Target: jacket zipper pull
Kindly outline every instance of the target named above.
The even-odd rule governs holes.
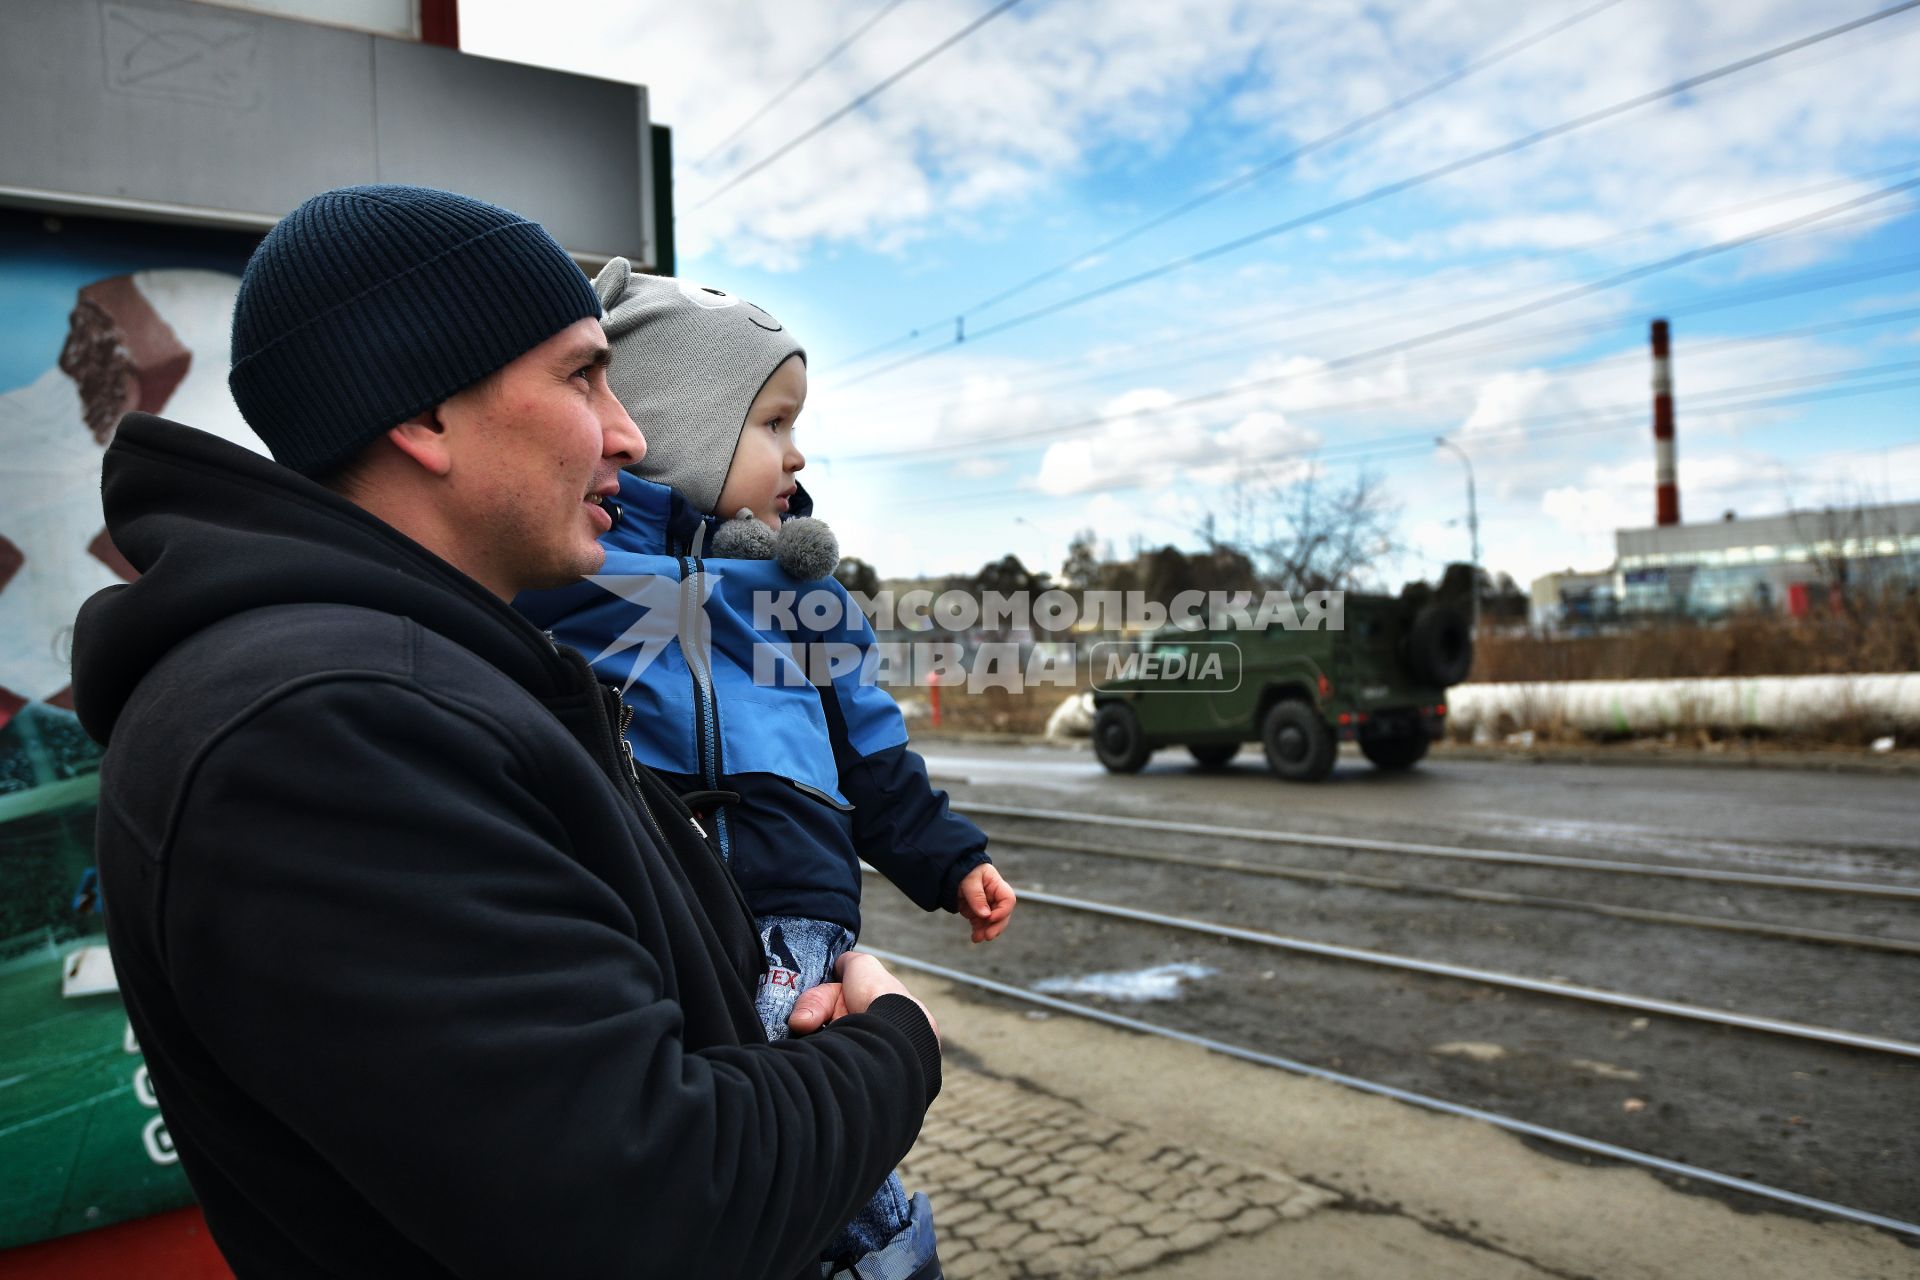
[[[618,708],[617,723],[617,735],[629,777],[638,794],[641,783],[631,741],[625,735],[635,715],[634,710],[611,685],[604,687]],[[710,841],[711,837],[696,817],[688,813],[688,821],[704,842]]]

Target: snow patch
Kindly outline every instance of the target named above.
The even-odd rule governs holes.
[[[1132,1002],[1164,1001],[1179,998],[1181,982],[1212,977],[1217,971],[1213,968],[1191,963],[1177,962],[1134,971],[1100,973],[1073,977],[1050,978],[1035,984],[1035,989],[1043,993],[1089,995],[1114,1000]]]

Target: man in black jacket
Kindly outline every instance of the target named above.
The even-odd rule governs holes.
[[[388,186],[343,189],[310,199],[267,236],[249,264],[236,304],[231,388],[275,463],[184,426],[130,414],[106,455],[103,493],[110,535],[142,577],[93,597],[75,627],[75,699],[85,727],[104,744],[98,842],[109,932],[124,997],[174,1142],[222,1250],[239,1276],[814,1276],[817,1251],[908,1150],[939,1083],[939,1045],[927,1013],[872,957],[852,957],[841,983],[795,1015],[799,1039],[766,1044],[749,995],[762,963],[757,934],[730,876],[678,800],[625,754],[616,695],[505,604],[518,591],[563,583],[597,568],[616,475],[645,445],[605,383],[598,303],[586,279],[541,228],[502,209],[440,191]]]

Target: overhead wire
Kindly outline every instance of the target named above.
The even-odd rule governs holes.
[[[1255,182],[1269,174],[1347,138],[1618,5],[1623,0],[1604,0],[1492,51],[1392,101],[1232,177],[1209,186],[1184,201],[1056,265],[1005,288],[976,303],[845,359],[842,366],[854,365],[918,336],[921,330],[984,311]]]
[[[1360,305],[1391,296],[1404,297],[1433,288],[1449,278],[1510,260],[1554,258],[1586,251],[1590,244],[1496,259],[1491,263],[1464,265],[1411,281],[1403,281],[1339,298],[1245,314],[1230,323],[1201,330],[1174,340],[1159,336],[1120,346],[1089,349],[1064,359],[1030,367],[995,381],[1007,399],[1122,377],[1133,377],[1238,357],[1250,343],[1282,341],[1292,333],[1271,335],[1261,323],[1295,318],[1336,307]],[[1201,353],[1145,364],[1110,364],[1087,373],[1089,363],[1104,363],[1138,349],[1175,350],[1198,347]],[[1887,213],[1875,210],[1794,232],[1793,236],[1811,236],[1890,220]],[[1317,326],[1308,331],[1316,339],[1378,322],[1371,316],[1341,324]],[[1434,306],[1396,310],[1396,319],[1459,309],[1459,298],[1453,296]],[[883,401],[867,404],[868,408],[923,402],[929,393],[924,389],[904,391]],[[1066,368],[1078,370],[1072,377],[1047,381],[1045,375]],[[1820,185],[1822,189],[1856,185],[1854,178]],[[1880,173],[1920,169],[1920,162],[1911,162]],[[1804,195],[1804,189],[1789,196],[1772,197],[1761,204]],[[1234,352],[1208,351],[1232,341]],[[1688,221],[1710,220],[1702,216]]]
[[[1608,243],[1653,233],[1669,224],[1677,226],[1710,219],[1714,213],[1646,224],[1575,246],[1524,250],[1487,259],[1485,265],[1541,257],[1551,257],[1582,250],[1599,248]],[[1788,76],[1797,76],[1840,59],[1856,56],[1857,49],[1842,47],[1805,55],[1784,67],[1775,64],[1750,74],[1733,87],[1746,89]],[[953,325],[973,318],[970,312],[952,313],[858,354],[869,358],[925,335],[926,331],[951,331]],[[1914,166],[1911,161],[1877,170],[1869,170],[1855,176],[1859,182]],[[1805,194],[1847,185],[1851,179],[1838,179],[1801,188]],[[1745,203],[1749,208],[1789,197],[1784,192],[1776,196]],[[1920,33],[1919,26],[1894,38],[1907,38]],[[1452,269],[1463,272],[1475,269],[1472,263]],[[1737,212],[1741,206],[1727,206],[1720,212]],[[836,368],[847,364],[846,359],[835,359]]]
[[[1919,187],[1920,178],[1912,178],[1745,234],[1720,240],[1543,295],[1529,301],[1321,362],[1310,372],[1315,376],[1433,344],[1493,326],[1762,241],[1769,238]],[[974,438],[970,443],[976,447],[1154,416],[1242,395],[1249,391],[1300,379],[1302,372],[1285,372],[1191,395],[1148,409],[1097,415],[1055,427],[1031,429]],[[925,452],[925,448],[866,453],[867,458],[909,458]]]
[[[760,172],[796,148],[829,128],[1016,5],[1021,0],[1001,0],[994,7],[959,30],[953,33],[835,111],[736,173],[693,205],[691,211],[697,211]],[[1920,0],[1909,1],[1920,5]]]
[[[892,360],[840,384],[843,388],[876,378],[967,342],[981,340],[1133,287],[1422,186],[1645,107],[1689,93],[1695,89],[1920,7],[1920,0],[1899,0],[1893,5],[1609,105],[1339,201],[1036,308],[978,330]]]
[[[724,152],[751,127],[859,40],[864,34],[902,4],[906,0],[887,0],[882,6],[793,80],[756,110],[731,132],[695,161],[696,165],[705,165]]]
[[[1245,366],[1249,361],[1248,342],[1228,348],[1218,346],[1166,360],[1129,366],[1116,366],[1039,383],[1008,385],[999,400],[969,400],[968,411],[976,415],[988,412],[997,404],[1013,404],[1022,399],[1121,382],[1137,388],[1146,378],[1212,366]],[[1454,348],[1420,360],[1420,367],[1428,367],[1435,358],[1449,363],[1454,355],[1470,352],[1514,351],[1614,332],[1623,322],[1615,315],[1596,320],[1533,330],[1528,333],[1468,347]],[[1254,349],[1292,339],[1310,338],[1322,340],[1379,325],[1377,316],[1353,322],[1327,326],[1323,331],[1290,330],[1277,336],[1249,336]],[[1459,303],[1444,303],[1403,311],[1394,318],[1404,320],[1459,311]],[[1673,309],[1663,305],[1659,309],[1664,315]],[[1675,310],[1669,318],[1682,314]]]
[[[1690,394],[1688,418],[1715,417],[1735,413],[1774,409],[1920,387],[1920,376],[1864,384],[1858,380],[1920,367],[1920,361],[1899,361],[1807,377],[1746,384]],[[1441,425],[1341,444],[1302,446],[1272,453],[1195,465],[1195,470],[1224,470],[1236,478],[1251,471],[1271,472],[1282,464],[1315,461],[1350,464],[1383,458],[1403,457],[1431,450],[1436,437],[1458,435],[1457,431]],[[1529,442],[1628,429],[1647,429],[1647,404],[1642,403],[1503,420],[1474,428],[1473,441],[1524,438]],[[1135,489],[1167,473],[1167,463],[1159,461],[1104,478],[1098,483],[1064,493],[1039,495],[1053,497],[1076,497]],[[990,506],[1005,502],[1031,502],[1039,491],[1027,487],[944,501],[942,507]],[[1773,387],[1806,386],[1811,389],[1717,404],[1715,398]]]
[[[1691,355],[1825,335],[1920,318],[1920,307],[1904,307],[1784,329],[1690,342],[1675,342],[1676,353]],[[1310,417],[1425,404],[1448,393],[1470,390],[1482,383],[1478,380],[1434,386],[1415,392],[1288,406],[1289,416]],[[1645,351],[1637,349],[1549,366],[1539,371],[1557,378],[1645,359]],[[962,441],[923,450],[915,460],[956,453],[986,457],[1023,448],[1026,444],[982,447],[978,441]],[[1565,332],[1582,333],[1621,332],[1627,325],[1616,318],[1569,327]],[[1477,356],[1510,348],[1514,343],[1505,341],[1462,348],[1445,354],[1449,357]],[[876,460],[874,455],[834,455],[834,464],[858,463]],[[1238,421],[1237,417],[1199,425],[1196,430],[1220,429]],[[1686,312],[1664,308],[1669,316],[1685,316]],[[1691,392],[1689,396],[1708,395],[1712,392]],[[1916,258],[1913,269],[1920,270],[1920,258]]]

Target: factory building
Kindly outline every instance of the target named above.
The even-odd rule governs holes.
[[[1676,456],[1675,405],[1669,322],[1661,318],[1650,325],[1655,453],[1655,525],[1615,531],[1616,555],[1612,568],[1592,572],[1566,571],[1545,575],[1531,583],[1530,622],[1538,630],[1576,633],[1659,618],[1716,619],[1743,612],[1777,612],[1799,618],[1829,606],[1843,593],[1879,594],[1888,589],[1920,589],[1920,502],[1796,511],[1745,519],[1729,511],[1718,521],[1682,524]]]
[[[1890,588],[1920,589],[1920,502],[1796,511],[1750,519],[1728,514],[1719,521],[1617,530],[1615,563],[1610,569],[1591,573],[1569,571],[1543,576],[1532,584],[1533,623],[1541,629],[1571,631],[1662,617],[1710,620],[1741,612],[1777,612],[1798,617],[1828,606],[1835,592],[1879,593]]]

